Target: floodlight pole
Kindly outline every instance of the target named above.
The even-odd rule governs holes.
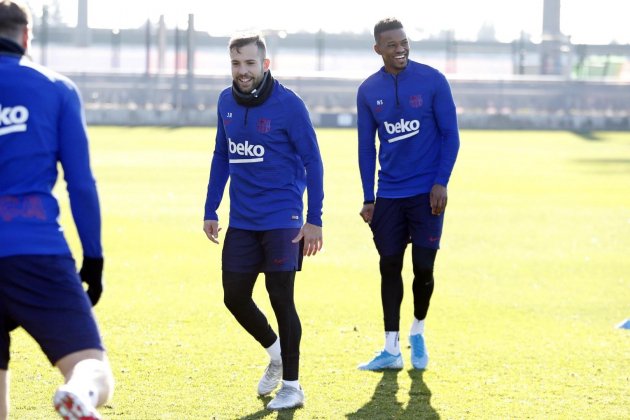
[[[147,77],[150,76],[150,70],[151,62],[150,58],[151,40],[151,24],[150,19],[147,19],[146,25],[145,40],[146,57],[145,64],[145,73]]]
[[[44,4],[42,15],[42,23],[39,36],[40,37],[41,51],[41,56],[40,61],[42,65],[47,66],[47,50],[48,46],[49,26],[49,15],[48,6]]]
[[[195,29],[194,28],[194,15],[189,13],[188,18],[186,53],[187,55],[187,78],[186,101],[186,108],[192,108],[195,103],[194,86],[195,77],[194,74],[194,57],[195,53],[194,36]]]
[[[90,35],[88,21],[88,0],[78,0],[77,19],[77,23],[75,35],[75,42],[77,46],[83,47],[87,47],[90,43]]]

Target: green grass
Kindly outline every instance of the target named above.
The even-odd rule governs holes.
[[[214,134],[214,129],[91,128],[93,160],[103,207],[107,289],[96,311],[117,381],[115,399],[101,411],[109,419],[399,419],[626,419],[630,417],[630,331],[614,328],[630,314],[630,133],[594,133],[592,140],[567,132],[463,131],[459,159],[451,180],[443,243],[436,265],[436,287],[427,323],[427,340],[431,356],[429,371],[411,372],[406,338],[402,342],[406,368],[401,372],[371,373],[356,371],[357,364],[370,358],[383,342],[377,257],[368,227],[357,216],[362,203],[354,130],[318,130],[325,166],[324,253],[308,259],[298,278],[296,297],[303,327],[301,378],[307,397],[306,408],[279,414],[266,412],[254,389],[265,365],[266,353],[240,328],[223,306],[220,276],[220,247],[209,242],[202,231],[202,215]],[[50,366],[33,341],[20,330],[12,334],[12,419],[53,419],[50,399],[62,376]],[[406,284],[401,327],[404,337],[412,319],[409,260],[404,271]],[[64,225],[76,255],[81,256],[61,186]],[[259,281],[254,296],[275,325],[263,285]],[[227,222],[227,198],[219,215]]]

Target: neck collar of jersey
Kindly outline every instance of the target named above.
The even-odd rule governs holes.
[[[25,51],[20,45],[15,42],[11,40],[6,38],[0,37],[0,53],[8,53],[18,55],[24,55]]]
[[[254,107],[260,105],[265,102],[272,92],[274,80],[269,69],[265,74],[260,84],[250,93],[244,93],[240,91],[234,82],[232,85],[232,96],[239,105],[250,107]]]

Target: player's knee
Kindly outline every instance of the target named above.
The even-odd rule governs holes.
[[[224,298],[223,300],[226,307],[232,312],[244,306],[251,297],[248,292],[250,280],[250,275],[242,273],[223,272],[223,286]]]
[[[395,278],[400,277],[402,271],[403,265],[403,260],[404,254],[397,254],[399,255],[387,256],[381,256],[379,264],[381,274],[383,278]]]
[[[244,306],[244,304],[248,298],[243,296],[237,292],[228,290],[224,290],[224,298],[223,300],[224,304],[229,311],[233,313]]]
[[[277,306],[289,306],[293,305],[293,292],[294,288],[295,272],[274,272],[270,273],[266,273],[267,280],[266,283],[266,288],[272,305]]]
[[[433,276],[434,264],[437,250],[423,247],[414,246],[412,249],[412,255],[414,276],[418,279],[424,279],[426,282],[433,281]]]

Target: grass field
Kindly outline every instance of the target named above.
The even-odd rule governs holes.
[[[91,128],[93,164],[102,200],[107,289],[96,311],[118,384],[113,402],[101,411],[107,419],[444,419],[630,419],[630,331],[614,327],[630,315],[630,133],[594,133],[588,137],[566,132],[462,131],[460,155],[451,180],[443,241],[436,265],[436,287],[425,330],[431,358],[427,372],[411,371],[406,337],[401,341],[406,367],[400,372],[371,373],[356,371],[356,365],[372,357],[383,341],[377,258],[368,228],[357,215],[362,203],[354,130],[318,130],[325,167],[324,252],[306,261],[295,290],[303,327],[301,381],[306,393],[306,408],[276,414],[263,409],[269,398],[257,398],[255,387],[266,363],[266,353],[240,328],[223,306],[220,279],[220,247],[210,243],[202,232],[203,207],[214,134],[214,129],[100,128]],[[12,419],[54,419],[50,399],[61,379],[29,337],[19,330],[12,335]],[[410,265],[405,266],[406,285],[401,327],[404,338],[411,322]],[[257,302],[276,324],[261,281],[255,291]],[[81,255],[65,203],[63,220],[76,255]],[[227,198],[219,215],[227,223]]]

